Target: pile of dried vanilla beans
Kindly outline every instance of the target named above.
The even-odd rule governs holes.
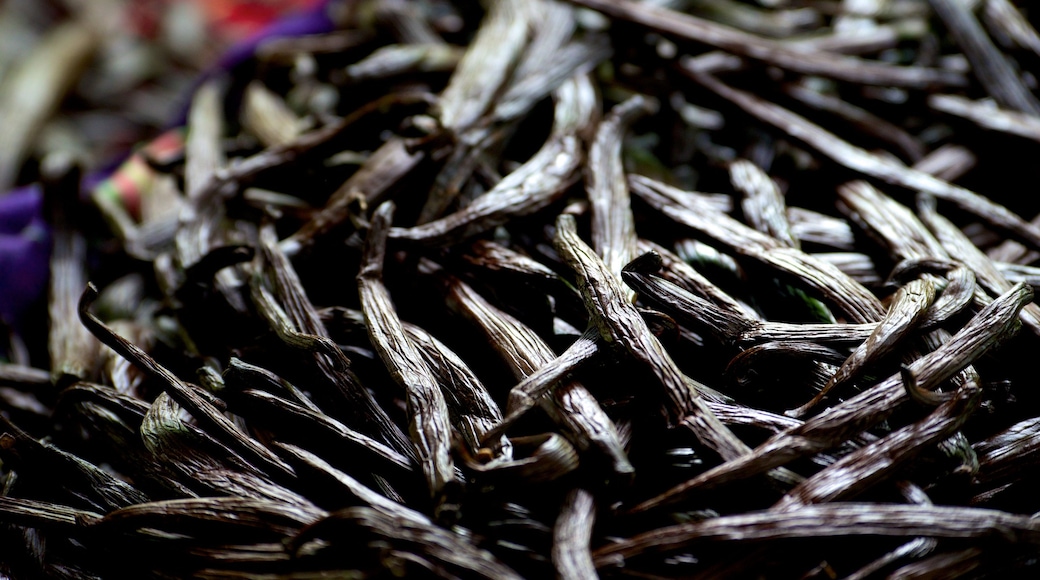
[[[45,185],[53,237],[47,310],[7,342],[0,377],[0,578],[310,578],[415,577],[1004,578],[1038,574],[1040,554],[1040,394],[1036,368],[1040,315],[1032,292],[1040,277],[1040,201],[1029,192],[1040,178],[1040,11],[1013,0],[359,0],[329,3],[339,27],[329,34],[274,39],[229,74],[208,76],[193,94],[182,155],[146,159],[153,176],[136,212],[108,197],[79,201],[76,167],[47,167]]]

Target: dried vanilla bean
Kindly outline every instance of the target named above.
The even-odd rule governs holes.
[[[436,338],[415,325],[402,324],[405,334],[439,382],[454,424],[475,454],[481,447],[481,441],[487,438],[487,434],[504,420],[501,411],[484,386],[462,359]],[[497,444],[497,452],[504,460],[511,457],[511,443],[503,437]]]
[[[438,42],[391,45],[381,47],[363,59],[346,67],[343,71],[346,80],[352,83],[359,83],[403,75],[434,72],[449,72],[455,69],[465,52],[462,48]]]
[[[919,212],[922,218],[952,257],[963,263],[975,273],[979,284],[987,288],[992,294],[1006,293],[1012,286],[1004,277],[986,254],[979,249],[954,225],[936,211],[934,202],[922,196],[919,200]],[[1020,315],[1024,324],[1035,334],[1040,334],[1040,306],[1030,303],[1023,308]]]
[[[431,495],[438,496],[447,484],[455,481],[453,462],[450,454],[451,426],[447,405],[436,378],[405,334],[382,278],[386,240],[394,210],[393,202],[385,202],[373,214],[364,249],[361,270],[357,278],[363,313],[371,342],[393,378],[405,390],[412,440],[421,466],[426,477]]]
[[[100,345],[78,320],[77,309],[80,293],[87,283],[87,241],[78,228],[74,214],[79,209],[66,198],[75,199],[78,192],[78,171],[67,171],[52,187],[55,207],[53,211],[54,230],[50,263],[50,277],[48,311],[49,326],[48,339],[48,352],[50,356],[52,381],[61,388],[71,381],[91,379],[99,365]]]
[[[58,504],[27,499],[0,496],[0,519],[11,524],[44,529],[52,527],[66,531],[73,531],[90,525],[101,519],[103,514],[91,511],[76,509]]]
[[[768,511],[712,518],[700,522],[677,525],[647,532],[605,546],[594,551],[593,556],[598,568],[639,555],[677,550],[695,543],[707,543],[754,539],[759,540],[826,536],[833,537],[856,536],[930,536],[942,538],[968,538],[1029,545],[1040,543],[1040,525],[1027,516],[979,508],[917,506],[865,503],[841,502],[833,504],[807,506],[788,512]]]
[[[590,542],[592,537],[595,514],[595,502],[592,494],[583,489],[577,488],[569,493],[554,527],[554,537],[552,557],[559,578],[566,580],[596,578],[597,574],[590,550]]]
[[[537,0],[524,0],[517,2],[498,3],[491,6],[475,37],[467,49],[440,98],[439,107],[439,121],[443,127],[458,137],[464,134],[492,105],[492,100],[507,84],[513,69],[528,43],[528,30],[536,14],[534,8]],[[438,217],[452,200],[452,192],[442,187],[434,189],[420,213],[419,223],[429,222]]]
[[[383,553],[385,557],[411,557],[412,561],[418,561],[416,572],[436,570],[454,577],[521,580],[521,576],[498,560],[494,555],[452,532],[442,528],[400,518],[377,509],[362,507],[351,507],[327,516],[294,536],[289,547],[294,552],[302,551],[313,540],[321,540],[330,549],[344,550],[344,539],[351,538],[348,553],[369,554]],[[400,569],[406,560],[402,560],[395,569]]]
[[[244,457],[249,462],[256,462],[260,468],[273,469],[276,473],[291,476],[292,470],[261,444],[243,434],[213,403],[218,400],[196,386],[184,382],[137,347],[114,333],[88,310],[98,294],[96,287],[89,283],[79,303],[79,316],[84,325],[102,342],[132,362],[147,374],[161,382],[165,391],[180,405],[186,409],[210,435]]]
[[[655,102],[637,94],[613,108],[600,124],[589,148],[586,178],[591,217],[592,245],[607,267],[616,277],[620,278],[622,268],[635,257],[637,240],[630,196],[625,178],[621,155],[622,142],[625,131],[630,124],[642,116],[654,113],[657,107]]]
[[[283,443],[274,443],[276,447],[289,455],[292,461],[305,464],[311,468],[319,471],[335,480],[338,485],[346,492],[371,507],[394,517],[417,523],[432,524],[428,518],[422,514],[384,496],[367,487],[346,473],[336,468],[318,456],[300,447]]]
[[[993,44],[966,3],[930,0],[929,4],[945,25],[950,34],[960,47],[971,64],[973,73],[989,94],[1002,106],[1033,115],[1040,115],[1040,103],[1017,74],[1005,55]]]
[[[731,343],[758,323],[739,310],[734,311],[720,307],[708,300],[695,295],[665,280],[653,275],[660,269],[661,261],[660,256],[653,252],[649,252],[630,262],[622,273],[622,279],[642,296],[661,308],[680,322],[701,330],[705,330],[721,343]]]
[[[819,393],[807,403],[793,412],[797,416],[802,416],[814,407],[833,389],[860,377],[867,367],[894,351],[918,325],[935,299],[935,287],[929,280],[915,280],[899,288],[894,296],[888,313],[878,324],[867,339],[858,346]]]
[[[438,380],[455,427],[470,446],[472,454],[479,452],[481,440],[489,438],[486,434],[502,421],[502,412],[480,380],[460,357],[438,339],[418,326],[402,321],[402,327],[406,335]],[[322,310],[321,315],[327,325],[334,323],[341,326],[349,326],[349,330],[342,327],[338,332],[362,332],[367,337],[367,329],[363,312],[337,307]],[[500,441],[498,452],[508,458],[511,453],[511,446],[506,438]]]
[[[815,109],[836,115],[845,120],[866,134],[887,142],[900,150],[904,159],[915,162],[924,157],[926,153],[925,147],[921,141],[897,125],[890,122],[881,117],[834,96],[824,94],[808,88],[803,84],[785,86],[786,93],[801,102]]]
[[[266,146],[288,145],[298,138],[303,128],[301,120],[295,115],[281,97],[271,91],[255,80],[247,87],[242,108],[241,117],[243,126],[258,138]]]
[[[762,61],[796,73],[824,76],[856,83],[921,88],[945,84],[963,87],[965,79],[953,71],[911,67],[899,67],[821,52],[808,52],[792,49],[782,43],[766,39],[693,16],[666,9],[625,0],[616,1],[598,0],[568,0],[574,4],[594,9],[616,19],[634,22],[657,32],[694,42],[706,44],[740,56]]]
[[[577,179],[579,166],[583,159],[579,134],[591,123],[595,109],[595,93],[587,76],[581,75],[566,82],[555,92],[556,104],[553,132],[539,151],[528,161],[504,178],[490,191],[479,197],[467,207],[442,218],[412,228],[393,228],[390,237],[412,240],[434,245],[448,245],[503,224],[510,218],[530,214],[552,203]]]
[[[559,278],[554,271],[540,262],[509,248],[488,240],[475,240],[469,247],[467,252],[462,255],[462,260],[490,271],[501,272],[507,272],[533,279],[555,280]]]
[[[38,491],[51,487],[63,495],[67,494],[78,505],[88,504],[90,509],[105,512],[149,500],[148,496],[137,488],[115,477],[103,469],[72,454],[61,450],[49,443],[36,440],[6,420],[0,417],[0,457],[8,469],[17,469],[27,482],[34,480]]]
[[[836,304],[855,322],[877,322],[885,312],[874,295],[830,265],[800,251],[782,246],[772,238],[751,229],[723,214],[715,212],[698,204],[692,207],[694,200],[679,190],[642,176],[630,176],[630,184],[633,192],[657,210],[676,222],[696,230],[729,247],[739,254],[748,256],[794,277]]]
[[[639,512],[677,500],[694,489],[720,485],[726,482],[764,472],[794,459],[830,448],[859,433],[887,417],[908,398],[900,375],[895,375],[858,395],[807,420],[803,425],[775,436],[748,455],[722,464],[633,508]],[[1024,305],[1032,300],[1032,291],[1023,285],[1018,285],[981,311],[948,341],[938,349],[914,361],[909,367],[920,388],[930,391],[952,377],[980,356],[1013,334],[1019,326],[1018,313]]]
[[[48,372],[44,370],[18,364],[4,363],[0,363],[0,386],[15,387],[26,390],[48,386],[50,383],[50,376]]]
[[[981,484],[990,484],[1015,479],[1030,469],[1037,461],[1037,452],[1040,448],[1040,420],[1030,418],[1019,422],[996,434],[974,444],[973,448],[978,456],[979,466],[978,479]]]
[[[604,264],[578,236],[573,216],[563,214],[557,220],[556,247],[566,263],[574,270],[592,323],[597,327],[604,341],[611,344],[617,344],[631,356],[648,367],[660,382],[666,395],[665,412],[669,423],[673,424],[689,417],[688,424],[704,445],[716,452],[726,461],[749,453],[750,449],[716,418],[696,391],[691,390],[683,375],[659,342],[649,330],[639,313],[627,301],[619,283]]]
[[[553,364],[555,354],[535,332],[515,318],[493,306],[466,284],[454,277],[444,277],[448,306],[475,323],[518,380],[522,380]],[[566,430],[577,448],[584,450],[593,445],[608,458],[615,473],[630,476],[634,469],[628,459],[619,439],[616,427],[600,406],[593,395],[581,384],[575,381],[563,381],[547,395],[537,400],[544,411]],[[501,430],[496,428],[491,435],[497,435]]]
[[[684,289],[693,294],[701,296],[713,302],[720,307],[735,314],[751,318],[758,318],[757,313],[743,305],[702,275],[698,271],[672,252],[652,242],[645,240],[640,240],[637,247],[641,255],[650,252],[655,253],[660,261],[659,275],[666,280]]]
[[[197,491],[193,495],[223,495],[272,501],[293,505],[314,507],[307,499],[275,483],[250,465],[232,449],[211,438],[207,434],[183,421],[180,415],[181,408],[165,392],[155,398],[140,427],[141,436],[146,449],[152,454],[152,461],[161,464],[186,486]]]
[[[762,120],[798,138],[829,158],[853,170],[882,181],[910,189],[923,191],[950,202],[963,210],[971,213],[1034,248],[1040,248],[1040,229],[999,204],[974,192],[941,180],[919,170],[908,167],[895,160],[879,156],[853,145],[804,118],[752,94],[726,85],[709,75],[690,72],[697,82]]]
[[[963,425],[979,403],[981,390],[976,384],[968,383],[959,389],[952,399],[942,405],[926,418],[896,431],[843,457],[835,463],[814,475],[789,492],[773,509],[784,511],[790,511],[806,505],[847,499],[856,495],[878,482],[921,452],[951,435]],[[884,456],[886,461],[876,461],[877,456]]]
[[[1004,132],[1035,141],[1040,141],[1040,118],[1035,114],[1027,114],[998,108],[985,102],[974,101],[955,95],[932,94],[928,99],[928,105],[938,111],[965,118],[987,129]]]
[[[324,511],[317,508],[249,498],[223,497],[207,497],[158,501],[134,505],[109,513],[91,528],[96,531],[109,533],[141,531],[148,529],[187,535],[223,533],[233,536],[237,533],[263,535],[277,542],[316,522],[326,515]]]
[[[855,239],[851,228],[846,221],[806,209],[797,207],[787,207],[787,220],[789,221],[792,234],[801,242],[818,244],[830,247],[836,250],[849,251],[855,249]]]
[[[742,159],[732,162],[729,167],[730,179],[735,189],[743,195],[741,205],[745,219],[756,229],[772,237],[785,246],[799,249],[800,245],[792,230],[786,214],[785,199],[777,184],[760,168],[750,161]]]
[[[5,137],[0,143],[0,191],[6,192],[15,185],[22,163],[29,155],[33,142],[44,125],[84,71],[88,62],[101,45],[102,38],[98,30],[85,22],[71,20],[49,31],[27,58],[21,58],[14,69],[5,71],[2,94],[0,94],[0,122],[5,128]]]
[[[484,438],[489,441],[504,434],[524,413],[538,405],[541,398],[560,382],[570,373],[578,369],[581,364],[592,359],[599,351],[597,343],[598,334],[587,331],[571,344],[565,352],[526,377],[510,390],[507,405],[507,415]]]
[[[355,431],[336,420],[315,410],[304,407],[270,393],[254,389],[246,389],[232,397],[236,408],[241,408],[259,428],[276,428],[280,426],[293,426],[293,435],[282,436],[285,441],[305,443],[309,437],[335,444],[345,458],[364,458],[365,462],[374,466],[373,470],[391,479],[414,469],[412,459],[380,442]]]
[[[414,171],[427,156],[422,150],[412,151],[403,137],[392,137],[368,157],[363,165],[338,189],[329,198],[324,208],[316,214],[294,234],[280,243],[283,250],[287,255],[294,255],[315,243],[315,241],[345,223],[349,219],[351,205],[362,198],[370,203],[379,199],[393,186]]]
[[[261,230],[261,255],[267,268],[272,274],[272,283],[288,310],[283,310],[262,283],[259,276],[255,276],[251,285],[253,302],[278,336],[288,345],[308,352],[314,359],[316,365],[335,387],[337,393],[347,404],[345,410],[357,428],[372,436],[376,436],[399,452],[410,455],[412,447],[407,438],[374,399],[369,391],[360,385],[350,366],[350,361],[330,339],[316,311],[309,301],[299,280],[288,259],[274,241],[274,232],[269,229]]]

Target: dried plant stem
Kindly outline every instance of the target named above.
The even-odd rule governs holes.
[[[882,181],[910,189],[927,192],[981,218],[992,225],[1035,248],[1040,248],[1040,228],[1031,224],[1002,206],[974,192],[941,180],[921,171],[910,168],[895,160],[879,156],[853,145],[804,118],[750,93],[727,86],[710,75],[687,71],[696,81],[763,121],[774,126],[811,146],[819,152],[850,169]]]
[[[931,7],[940,18],[971,64],[973,72],[990,95],[1002,106],[1033,115],[1040,115],[1040,103],[1018,76],[1007,59],[991,41],[970,9],[963,2],[947,2],[940,0],[930,0]]]
[[[943,404],[925,419],[902,428],[877,441],[865,446],[842,458],[832,465],[814,475],[789,492],[773,509],[784,511],[794,510],[806,505],[850,499],[886,477],[920,453],[952,435],[965,423],[979,403],[981,390],[976,384],[968,383],[959,389],[952,399]],[[887,461],[876,461],[877,456],[884,456]]]
[[[740,56],[762,61],[796,73],[823,76],[858,83],[923,88],[945,84],[961,86],[966,82],[960,75],[949,71],[916,67],[899,67],[821,52],[807,52],[793,49],[782,43],[739,31],[717,23],[667,9],[625,0],[568,0],[574,4],[596,10],[616,19],[634,22],[658,32],[693,42],[709,45]]]
[[[750,452],[750,448],[740,440],[716,418],[698,394],[690,388],[683,375],[635,309],[626,299],[618,281],[605,265],[577,234],[574,217],[564,214],[557,219],[557,231],[554,243],[563,260],[574,270],[590,318],[607,344],[616,344],[631,356],[647,367],[661,383],[666,395],[666,415],[671,425],[684,419],[704,445],[717,453],[725,460],[735,459]]]
[[[390,226],[394,208],[392,202],[386,202],[378,208],[372,217],[370,229],[366,241],[361,270],[358,276],[358,288],[370,340],[395,381],[405,389],[412,439],[432,496],[438,496],[449,482],[456,481],[450,450],[452,430],[447,405],[436,378],[405,334],[388,292],[382,281],[382,276],[386,239]]]
[[[645,554],[665,552],[688,548],[694,543],[701,543],[827,536],[931,536],[943,538],[977,538],[1016,544],[1040,544],[1040,525],[1029,517],[993,510],[947,506],[939,507],[844,502],[833,504],[806,506],[790,512],[758,512],[713,518],[699,522],[658,529],[604,546],[592,553],[598,568],[614,565],[623,560]]]
[[[908,399],[901,376],[897,374],[839,405],[828,409],[798,427],[772,437],[747,456],[726,462],[635,507],[632,511],[643,511],[679,500],[695,489],[710,487],[754,475],[784,464],[796,458],[813,454],[835,446],[883,420]],[[921,389],[930,391],[950,378],[1017,330],[1019,310],[1032,300],[1032,291],[1021,283],[982,310],[947,342],[938,349],[914,361],[909,368]]]
[[[643,115],[652,114],[656,109],[656,102],[637,95],[614,107],[600,124],[589,150],[586,181],[591,213],[592,245],[614,276],[620,279],[621,269],[635,257],[637,240],[631,202],[622,164],[621,152],[623,133],[630,124]]]
[[[555,525],[552,558],[559,578],[566,580],[593,579],[598,577],[590,551],[590,542],[592,537],[595,514],[595,502],[592,494],[585,490],[579,488],[573,490],[568,494]]]

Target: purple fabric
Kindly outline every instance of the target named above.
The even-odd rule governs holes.
[[[49,229],[43,217],[42,192],[38,186],[34,185],[14,190],[0,198],[0,319],[17,328],[26,309],[45,294],[49,273],[49,261],[51,245]]]

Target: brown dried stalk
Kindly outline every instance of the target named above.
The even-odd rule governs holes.
[[[280,278],[286,295],[286,303],[297,307],[297,319],[312,329],[317,330],[317,334],[301,332],[298,326],[278,304],[269,291],[263,286],[260,276],[254,276],[251,286],[252,300],[258,311],[284,343],[313,357],[316,366],[335,388],[335,393],[320,393],[347,414],[352,425],[367,435],[375,437],[401,453],[412,456],[413,448],[407,437],[378,404],[368,390],[362,387],[350,367],[350,361],[329,337],[305,295],[294,273],[280,252],[271,252],[268,256],[268,264],[281,271],[281,275],[275,277],[275,284]]]
[[[597,576],[590,550],[590,545],[595,517],[595,501],[591,493],[583,489],[577,488],[568,493],[554,527],[553,536],[552,559],[559,578],[566,580],[591,579]]]
[[[967,538],[1015,544],[1040,545],[1040,525],[1029,517],[993,510],[947,506],[938,507],[926,506],[843,502],[834,504],[806,506],[790,512],[757,512],[713,518],[698,522],[661,528],[604,546],[592,553],[598,569],[616,565],[625,559],[647,554],[668,552],[702,543],[813,537],[878,536],[904,537],[917,535],[944,538]]]
[[[431,495],[438,496],[449,482],[456,481],[450,449],[452,433],[447,405],[436,378],[405,334],[382,278],[386,241],[394,210],[393,202],[385,202],[373,214],[363,253],[361,269],[357,277],[359,294],[367,328],[371,342],[393,378],[405,391],[408,410],[410,432],[420,464],[426,477]]]
[[[330,549],[365,554],[382,553],[382,559],[401,558],[395,569],[400,570],[406,561],[419,567],[408,569],[429,574],[435,571],[443,576],[454,577],[521,580],[521,576],[498,560],[493,554],[472,544],[460,535],[442,528],[396,517],[377,509],[362,507],[351,507],[331,514],[315,524],[303,530],[292,538],[289,547],[292,552],[303,551],[313,540],[322,540]],[[349,550],[343,542],[349,538]]]
[[[883,420],[908,399],[901,376],[897,374],[837,406],[829,408],[798,427],[772,437],[747,456],[729,461],[636,506],[632,511],[643,511],[682,499],[693,490],[710,487],[758,474],[796,459],[834,447]],[[931,391],[1018,330],[1018,311],[1033,298],[1031,290],[1023,285],[1017,285],[981,311],[948,341],[936,350],[914,361],[909,367],[920,388]]]
[[[1035,141],[1040,141],[1040,118],[1035,115],[1022,113],[999,108],[989,103],[971,100],[957,95],[934,94],[928,96],[928,106],[937,111],[968,119],[986,129],[1007,133]]]
[[[818,404],[832,389],[859,378],[868,367],[896,350],[918,326],[935,299],[935,287],[930,281],[918,279],[912,281],[898,289],[885,316],[864,342],[858,345],[820,392],[807,403],[792,412],[793,416],[803,416]]]
[[[949,33],[962,50],[970,63],[974,74],[986,90],[1001,106],[1034,115],[1040,115],[1040,103],[1019,77],[1005,55],[993,44],[966,3],[937,0],[929,0],[931,7],[944,23]]]
[[[450,276],[443,276],[448,305],[475,324],[502,358],[516,379],[521,380],[533,375],[546,366],[551,366],[557,357],[550,347],[531,329],[512,316],[496,308],[462,281]],[[577,381],[565,381],[538,400],[542,408],[565,432],[578,449],[584,450],[594,446],[609,459],[614,472],[627,477],[634,471],[626,456],[615,425],[605,413],[591,393]],[[496,436],[503,430],[496,428],[485,439]]]
[[[730,164],[729,168],[730,178],[734,188],[742,195],[741,206],[745,220],[754,228],[772,237],[785,246],[798,249],[800,245],[798,239],[793,235],[790,224],[787,219],[784,195],[777,184],[760,168],[748,160],[740,159]]]
[[[596,106],[595,92],[589,79],[583,74],[565,83],[555,92],[556,104],[553,131],[548,140],[532,158],[504,178],[490,191],[479,197],[464,209],[428,223],[409,228],[393,228],[390,237],[412,240],[433,245],[449,245],[506,223],[509,219],[538,211],[556,200],[578,177],[578,169],[583,158],[579,134],[585,130],[592,121]]]
[[[77,308],[80,293],[87,283],[86,261],[87,245],[82,234],[72,229],[65,215],[55,230],[50,263],[50,299],[48,305],[49,324],[48,347],[51,361],[52,379],[56,385],[63,386],[72,381],[90,379],[99,364],[100,345],[83,325],[78,323]]]
[[[79,306],[79,316],[84,325],[103,343],[133,363],[151,377],[157,380],[170,397],[190,413],[204,430],[220,442],[241,455],[247,461],[263,469],[270,469],[284,476],[292,476],[292,469],[258,442],[242,433],[213,403],[220,401],[198,387],[184,382],[137,347],[116,334],[88,310],[97,297],[99,291],[89,283],[81,298]]]
[[[183,421],[180,416],[181,408],[165,393],[161,393],[153,402],[141,423],[140,434],[145,447],[151,453],[152,461],[165,467],[171,475],[187,487],[196,491],[190,495],[222,495],[272,501],[308,507],[314,507],[307,499],[273,482],[264,474],[252,466],[229,447],[208,436],[205,432]]]
[[[790,276],[835,304],[855,322],[876,322],[884,315],[884,309],[874,295],[831,265],[798,250],[781,246],[776,240],[752,229],[724,214],[712,211],[681,191],[646,177],[633,175],[629,178],[632,191],[652,207],[674,221],[695,230],[728,247],[738,254],[747,256]]]
[[[964,264],[974,272],[979,283],[991,293],[998,294],[1008,291],[1012,286],[986,254],[976,247],[960,229],[937,212],[934,201],[923,195],[919,199],[918,208],[922,219],[932,231],[951,257]],[[1040,335],[1040,306],[1028,303],[1022,310],[1020,315],[1023,322],[1033,333]]]
[[[896,160],[874,154],[853,145],[806,119],[750,93],[727,86],[711,76],[691,71],[685,71],[696,81],[761,120],[774,126],[808,145],[847,168],[882,181],[910,189],[927,192],[981,218],[988,223],[1035,248],[1040,248],[1040,229],[993,201],[974,192],[941,180],[921,171],[908,167]]]
[[[631,356],[647,367],[656,377],[664,389],[666,397],[665,411],[669,424],[674,425],[684,419],[704,445],[717,453],[726,461],[750,453],[750,449],[716,418],[696,391],[692,390],[668,353],[650,331],[636,309],[628,302],[619,282],[590,248],[578,236],[574,217],[563,213],[556,221],[557,230],[554,244],[564,261],[574,270],[591,322],[599,331],[605,343],[618,345]]]
[[[621,155],[624,132],[630,124],[642,116],[655,113],[657,103],[639,95],[635,95],[612,109],[600,124],[589,148],[588,161],[585,171],[587,192],[590,204],[592,245],[611,273],[620,278],[622,268],[636,256],[637,239],[630,197],[625,178]]]
[[[664,8],[623,0],[568,0],[572,3],[599,11],[612,18],[636,23],[659,33],[710,46],[744,57],[754,59],[797,73],[823,76],[856,83],[915,88],[927,88],[937,85],[963,86],[966,82],[962,76],[952,71],[903,66],[898,67],[820,51],[810,52],[795,50],[783,43],[766,39],[713,22]]]
[[[897,430],[881,439],[858,449],[811,477],[789,492],[773,509],[781,511],[790,511],[806,505],[844,500],[856,496],[890,475],[920,453],[952,435],[964,424],[979,404],[982,391],[975,383],[967,383],[958,390],[953,398],[943,404],[925,419]],[[877,457],[884,457],[885,461],[879,461]]]

